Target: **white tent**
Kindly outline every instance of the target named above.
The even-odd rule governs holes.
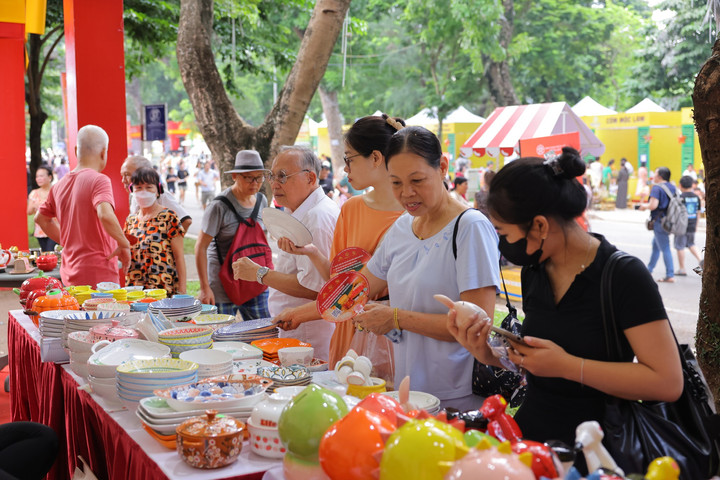
[[[480,116],[474,114],[469,111],[464,107],[460,106],[455,110],[449,113],[444,119],[444,123],[483,123],[486,119]]]
[[[616,114],[616,111],[602,105],[589,96],[586,96],[572,107],[573,112],[580,117],[585,116],[595,116]]]
[[[667,112],[664,108],[648,98],[645,98],[640,102],[626,111],[625,113],[637,113],[660,112]]]
[[[437,116],[437,110],[434,106],[433,109],[427,108],[423,109],[415,115],[405,120],[407,126],[411,126],[415,125],[422,126],[430,125],[438,123]]]

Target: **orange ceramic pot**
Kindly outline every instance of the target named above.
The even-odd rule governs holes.
[[[76,299],[70,295],[63,295],[62,291],[58,289],[54,289],[47,292],[45,296],[41,296],[34,301],[32,307],[34,312],[40,313],[45,311],[58,310],[79,310],[80,308]],[[32,315],[31,318],[37,327],[39,324],[39,320],[38,315]]]
[[[223,467],[236,461],[241,451],[245,427],[244,423],[230,416],[218,415],[216,410],[207,410],[205,416],[194,417],[187,420],[177,427],[177,451],[181,458],[192,467],[209,469]]]

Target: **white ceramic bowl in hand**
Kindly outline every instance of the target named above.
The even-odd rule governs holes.
[[[314,347],[286,347],[278,350],[278,356],[282,366],[300,365],[307,366],[312,362],[314,351]]]

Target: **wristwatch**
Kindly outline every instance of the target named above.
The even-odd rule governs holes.
[[[258,283],[263,284],[263,278],[267,275],[270,270],[270,268],[265,266],[260,266],[256,273],[256,278]]]

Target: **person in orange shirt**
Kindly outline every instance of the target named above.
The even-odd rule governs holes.
[[[372,254],[386,231],[405,210],[393,195],[385,161],[384,152],[391,137],[396,131],[404,127],[404,121],[399,118],[391,118],[384,114],[381,116],[367,116],[356,121],[345,136],[345,172],[354,189],[363,190],[373,186],[372,191],[352,197],[343,204],[335,229],[330,257],[334,258],[341,251],[349,247],[359,247]],[[299,307],[287,308],[276,317],[277,325],[286,330],[296,329],[302,323],[318,319],[316,301]],[[336,325],[330,344],[330,368],[347,353],[356,329],[351,320]],[[308,255],[326,280],[330,278],[330,259],[323,257],[312,244],[297,248],[286,237],[278,240],[278,245],[282,250],[292,254]]]

